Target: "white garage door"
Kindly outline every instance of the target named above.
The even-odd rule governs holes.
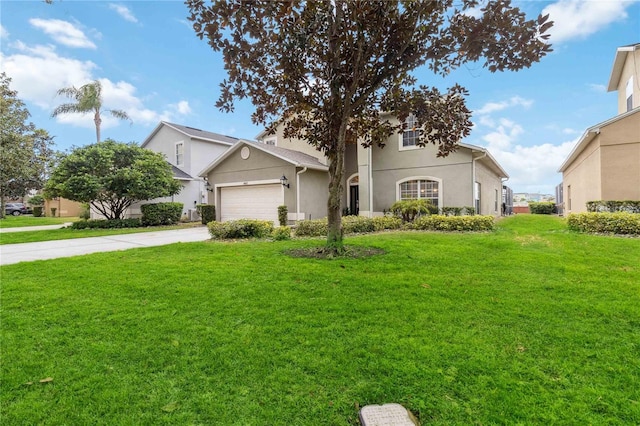
[[[268,185],[255,185],[235,187],[225,187],[221,188],[220,204],[221,212],[221,221],[225,221],[241,219],[254,219],[278,221],[278,206],[284,205],[284,194],[282,184],[270,184]]]

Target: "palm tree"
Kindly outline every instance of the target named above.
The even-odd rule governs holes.
[[[124,120],[130,120],[129,116],[123,110],[102,110],[102,98],[101,93],[102,89],[100,81],[96,80],[77,88],[74,86],[64,88],[57,90],[57,95],[63,95],[76,101],[76,102],[62,104],[55,108],[50,117],[55,117],[61,114],[72,113],[94,113],[94,121],[96,129],[96,134],[97,142],[100,142],[101,112],[109,112],[113,117]]]

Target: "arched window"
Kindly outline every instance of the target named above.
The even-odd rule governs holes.
[[[412,180],[409,180],[399,183],[399,200],[422,199],[428,199],[434,206],[439,207],[440,191],[440,182],[435,180],[421,179],[416,179]]]

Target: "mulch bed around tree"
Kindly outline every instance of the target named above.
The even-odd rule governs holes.
[[[292,257],[303,258],[330,259],[359,258],[365,258],[377,255],[386,254],[385,250],[374,247],[350,246],[344,246],[344,253],[340,254],[337,254],[325,247],[318,247],[304,248],[285,250],[284,253]]]

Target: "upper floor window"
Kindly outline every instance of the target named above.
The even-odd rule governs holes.
[[[400,183],[399,191],[400,200],[421,199],[429,200],[434,206],[439,207],[439,182],[431,180],[410,180]]]
[[[175,144],[175,158],[176,166],[180,166],[184,165],[184,142],[180,142]]]
[[[277,139],[276,137],[272,137],[274,138],[264,139],[264,143],[265,145],[269,145],[276,146]]]
[[[625,93],[626,101],[626,111],[630,111],[633,107],[633,76],[631,76],[627,82],[626,87]]]
[[[418,122],[414,116],[410,114],[407,118],[405,122],[405,127],[402,136],[402,143],[401,148],[416,147],[420,134],[420,130],[418,127]]]

